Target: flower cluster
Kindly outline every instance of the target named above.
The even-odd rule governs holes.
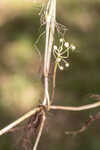
[[[69,62],[65,59],[68,59],[70,54],[70,51],[74,52],[76,49],[75,45],[71,44],[68,43],[70,42],[66,42],[63,38],[60,38],[59,43],[60,41],[60,45],[58,48],[57,45],[54,45],[53,48],[53,54],[56,60],[56,62],[60,70],[63,70],[64,68],[62,64],[66,65],[65,66],[65,67],[69,67]]]

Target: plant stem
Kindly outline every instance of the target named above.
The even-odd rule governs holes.
[[[51,109],[57,110],[61,110],[74,111],[79,111],[91,109],[95,108],[100,107],[100,101],[92,104],[87,104],[87,105],[72,107],[74,106],[70,107],[72,106],[55,106],[51,105],[50,108]]]
[[[43,105],[48,105],[49,108],[50,102],[49,89],[48,76],[50,68],[51,57],[51,53],[53,42],[53,38],[55,30],[55,24],[56,20],[55,22],[56,12],[56,0],[49,0],[47,5],[46,14],[45,12],[46,16],[45,15],[46,19],[46,37],[45,48],[44,63],[44,91],[45,89],[44,94],[44,98]]]
[[[40,125],[40,127],[36,140],[35,144],[33,148],[33,150],[36,150],[39,142],[40,140],[40,139],[43,129],[46,117],[45,116],[45,112],[43,110],[42,114],[43,112],[42,116],[43,114],[42,119],[42,121]]]
[[[8,132],[8,131],[16,126],[28,118],[34,114],[38,111],[40,111],[40,108],[38,107],[34,109],[24,115],[15,121],[4,128],[0,130],[0,136]]]
[[[52,90],[51,101],[51,105],[53,102],[55,93],[56,81],[56,75],[58,63],[56,61],[55,63],[53,75],[53,83],[52,87],[53,85]]]

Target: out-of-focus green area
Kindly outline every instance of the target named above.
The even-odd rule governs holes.
[[[41,58],[38,52],[34,46],[34,43],[38,37],[40,33],[40,26],[38,12],[39,14],[41,2],[40,1],[22,0],[1,0],[0,3],[0,129],[6,125],[16,119],[21,115],[29,110],[41,100],[43,95],[43,86],[41,82],[40,75],[40,62]],[[68,42],[75,44],[77,48],[77,52],[72,54],[70,61],[70,67],[62,71],[57,71],[57,78],[56,89],[55,104],[60,105],[71,105],[76,106],[96,102],[88,97],[92,94],[100,94],[100,0],[61,0],[63,1],[57,0],[57,21],[65,25],[68,29],[66,33],[65,38]],[[75,137],[65,135],[65,131],[74,130],[80,128],[89,115],[95,114],[100,109],[79,112],[66,112],[58,111],[49,113],[48,120],[46,126],[46,130],[41,138],[40,144],[38,149],[59,150],[85,150],[99,150],[100,148],[100,127],[99,129],[100,121],[99,120],[92,124],[92,126],[85,132]],[[0,137],[0,150],[7,150],[14,149],[11,137],[8,135],[4,135]],[[44,48],[40,38],[40,40],[38,44],[42,54],[44,49]]]

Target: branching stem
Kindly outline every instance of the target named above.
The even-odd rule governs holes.
[[[53,110],[58,110],[75,111],[79,111],[91,109],[98,107],[100,107],[100,101],[97,102],[93,104],[91,104],[80,106],[75,107],[67,106],[57,106],[51,105],[54,99],[55,88],[56,84],[56,76],[57,66],[59,65],[58,62],[55,62],[55,64],[53,76],[53,85],[51,98],[50,100],[49,91],[49,87],[48,76],[50,68],[51,59],[51,55],[53,43],[54,37],[55,28],[56,20],[56,0],[48,0],[47,7],[45,12],[46,28],[46,33],[45,46],[44,63],[44,97],[42,105],[45,107],[48,106],[48,112],[51,108]],[[40,127],[33,150],[36,150],[42,133],[46,117],[45,118],[45,113],[43,109],[43,107],[37,107],[27,113],[15,121],[4,128],[0,130],[0,136],[10,131],[11,131],[11,129],[18,125],[25,120],[30,117],[34,114],[38,112],[38,111],[42,111],[43,112],[42,121],[40,125]],[[85,126],[79,130],[78,133],[84,131],[86,128],[86,126]],[[59,57],[64,61],[65,60],[61,58],[66,58],[70,55],[69,54],[68,52],[68,56],[62,57],[63,56]],[[99,114],[94,118],[93,118],[94,120],[99,118],[100,114]],[[65,51],[60,54],[66,54],[64,53],[68,51]],[[55,50],[56,54],[58,53]],[[60,53],[62,50],[61,48]],[[90,120],[91,122],[93,121],[91,120]]]
[[[75,107],[67,106],[56,106],[52,105],[51,104],[50,109],[55,110],[59,110],[74,111],[79,111],[91,109],[98,107],[100,107],[100,101],[93,104],[91,104],[80,106]],[[0,130],[0,136],[6,133],[19,124],[25,120],[30,117],[38,111],[40,111],[40,109],[42,108],[38,107],[36,108],[35,108],[21,117],[15,121],[4,128]]]

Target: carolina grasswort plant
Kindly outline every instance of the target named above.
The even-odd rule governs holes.
[[[21,117],[15,121],[4,128],[0,130],[0,135],[2,135],[8,132],[12,132],[13,130],[17,130],[16,125],[17,127],[20,123],[29,118],[29,122],[27,123],[26,128],[25,128],[28,134],[27,138],[31,137],[32,138],[35,129],[37,132],[37,136],[35,142],[35,144],[31,146],[31,149],[36,150],[39,143],[40,139],[43,129],[45,123],[46,117],[47,112],[48,112],[53,109],[54,110],[58,110],[75,111],[79,111],[86,110],[98,107],[100,106],[100,101],[99,101],[95,103],[81,106],[77,107],[66,106],[54,106],[53,104],[55,92],[56,82],[56,77],[57,69],[63,70],[67,67],[70,67],[69,58],[71,54],[71,52],[73,52],[77,49],[75,45],[69,43],[69,41],[66,41],[64,38],[65,31],[67,30],[65,26],[60,24],[61,23],[57,23],[56,18],[56,0],[48,0],[47,4],[46,5],[42,10],[42,13],[40,13],[41,17],[40,16],[40,21],[41,25],[45,25],[45,43],[44,62],[44,69],[43,73],[44,79],[44,97],[41,104]],[[73,132],[66,132],[66,134],[76,134],[84,131],[90,124],[90,123],[99,118],[100,118],[100,114],[98,113],[97,115],[93,117],[93,116],[89,118],[89,119],[81,129],[77,131]],[[50,95],[49,76],[51,61],[51,57],[55,58],[54,59],[54,66],[52,82],[52,92]],[[59,41],[58,44],[56,44],[55,35],[57,31],[60,35]],[[23,147],[25,150],[29,150],[29,148],[23,146]],[[21,139],[24,141],[25,141],[25,139]]]

